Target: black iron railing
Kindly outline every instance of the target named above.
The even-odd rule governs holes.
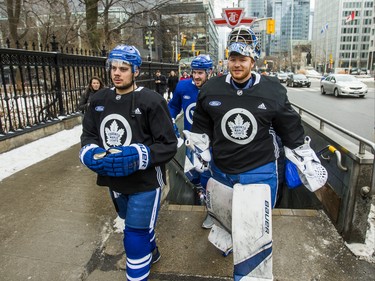
[[[32,50],[26,50],[7,48],[0,48],[0,140],[20,134],[26,131],[51,122],[56,122],[65,117],[79,113],[78,108],[79,100],[92,76],[99,76],[106,85],[111,86],[105,67],[106,56],[95,56],[82,51],[75,54],[64,53],[60,50],[53,52],[44,52]],[[144,86],[154,89],[154,72],[159,68],[165,76],[172,70],[178,72],[178,65],[167,63],[149,62],[145,59],[142,65],[140,75],[137,81],[137,85]],[[106,54],[104,48],[101,53],[96,55]]]

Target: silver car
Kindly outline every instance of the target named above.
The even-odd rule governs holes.
[[[281,83],[285,83],[287,79],[287,73],[286,73],[281,72],[277,73],[277,76],[280,82]]]
[[[332,94],[337,97],[344,96],[348,96],[363,97],[367,94],[368,90],[367,85],[362,82],[355,77],[351,75],[345,74],[331,74],[324,79],[320,81],[321,94]]]

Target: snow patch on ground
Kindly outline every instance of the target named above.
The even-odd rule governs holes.
[[[345,243],[347,247],[351,250],[353,254],[357,256],[361,259],[365,260],[369,262],[375,263],[375,208],[374,204],[372,204],[368,220],[369,227],[366,234],[366,239],[364,244],[358,243]]]
[[[55,134],[37,140],[12,150],[0,154],[0,181],[19,171],[24,169],[49,157],[59,152],[67,149],[80,142],[80,136],[82,132],[82,126],[80,125],[68,130],[64,130]]]

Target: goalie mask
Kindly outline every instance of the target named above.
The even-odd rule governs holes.
[[[120,65],[122,64],[126,64],[131,65],[133,74],[141,65],[142,61],[139,51],[134,46],[124,45],[118,45],[110,52],[106,63],[107,70],[110,70],[112,64],[116,63]]]
[[[248,27],[244,26],[240,26],[234,28],[230,33],[228,37],[227,47],[229,52],[229,56],[232,52],[245,56],[251,57],[255,62],[260,56],[260,48],[257,37],[253,31]]]

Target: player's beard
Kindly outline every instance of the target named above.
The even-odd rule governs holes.
[[[246,81],[251,75],[251,68],[244,68],[240,69],[243,71],[239,72],[234,71],[236,70],[235,67],[232,72],[231,70],[231,75],[234,80],[240,82]]]
[[[194,81],[194,82],[197,87],[200,87],[206,82],[202,79],[197,79],[195,80]]]
[[[120,85],[116,85],[115,83],[115,88],[123,91],[128,90],[134,85],[134,81],[130,81],[129,83],[124,83]]]

